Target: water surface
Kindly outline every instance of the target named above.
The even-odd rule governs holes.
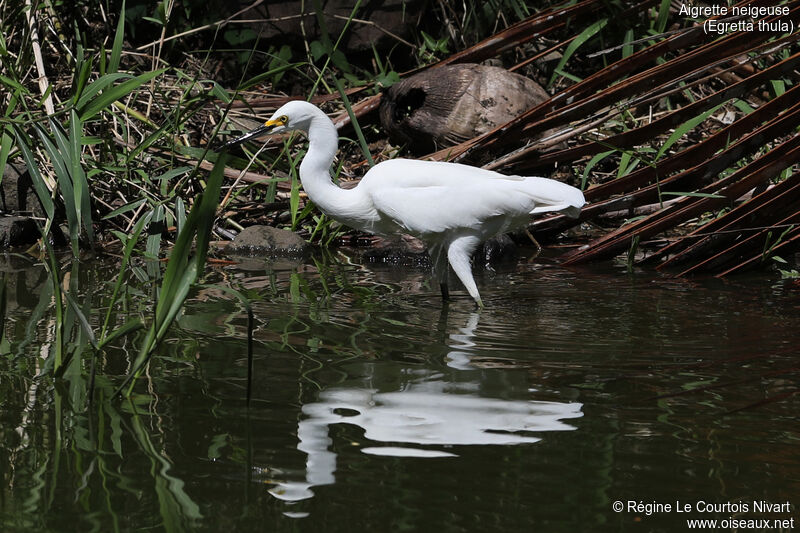
[[[468,296],[453,290],[454,300],[445,307],[422,269],[358,264],[341,257],[305,264],[252,262],[210,271],[129,400],[109,400],[109,394],[129,370],[143,335],[127,337],[98,357],[96,402],[87,405],[88,352],[54,382],[46,367],[54,336],[51,292],[45,272],[37,266],[7,267],[7,321],[0,365],[0,466],[3,478],[1,531],[684,531],[687,519],[793,519],[797,512],[753,512],[757,502],[800,504],[797,347],[800,328],[800,287],[771,274],[728,280],[679,280],[647,271],[628,272],[613,265],[573,269],[527,260],[476,275],[486,308],[477,312]],[[95,329],[106,297],[101,291],[117,273],[111,263],[64,267]],[[219,287],[232,287],[249,297],[254,315],[254,379],[251,405],[245,402],[247,366],[247,318],[240,301]],[[137,313],[147,316],[153,282],[130,279],[128,300],[117,319]],[[72,343],[86,342],[75,327]],[[692,512],[677,513],[678,501]]]

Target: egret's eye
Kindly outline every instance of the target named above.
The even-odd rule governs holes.
[[[279,117],[278,120],[281,124],[286,124],[288,121],[288,116],[284,115],[283,115]]]

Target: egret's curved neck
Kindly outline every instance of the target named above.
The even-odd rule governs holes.
[[[304,189],[310,199],[322,212],[343,223],[359,229],[368,229],[368,215],[361,205],[363,200],[357,188],[348,190],[342,189],[332,182],[330,171],[338,146],[338,133],[330,119],[321,111],[313,117],[308,127],[309,148],[300,165],[299,174]]]
[[[314,202],[318,204],[316,196],[323,195],[332,189],[340,190],[331,180],[330,171],[338,146],[338,134],[336,128],[327,116],[320,112],[319,116],[315,116],[310,123],[308,129],[309,148],[299,167],[299,173],[305,191]]]

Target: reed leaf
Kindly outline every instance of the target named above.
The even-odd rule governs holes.
[[[136,209],[148,201],[146,198],[141,198],[126,204],[118,208],[113,210],[104,216],[103,215],[102,220],[108,220]]]
[[[71,167],[70,172],[72,180],[76,218],[85,231],[90,246],[94,246],[94,234],[91,210],[91,198],[88,181],[83,168],[81,155],[83,132],[82,124],[76,112],[73,108],[70,114],[70,133],[69,138]]]
[[[100,346],[110,341],[106,334],[114,305],[118,297],[123,281],[125,273],[134,249],[143,229],[149,222],[152,212],[150,212],[139,218],[134,226],[130,235],[123,234],[120,232],[114,232],[124,245],[120,271],[113,289],[106,314],[100,334]],[[113,332],[109,337],[116,335]]]
[[[49,157],[54,169],[64,205],[67,220],[71,246],[74,255],[78,256],[79,252],[80,221],[78,217],[78,211],[75,201],[75,194],[70,173],[72,165],[70,159],[70,148],[66,136],[60,126],[55,121],[49,120],[55,141],[55,145],[41,125],[36,125],[37,133]]]
[[[608,19],[602,19],[597,21],[582,31],[567,47],[557,65],[547,85],[552,85],[555,81],[560,72],[564,73],[564,66],[576,51],[581,46],[606,26]]]
[[[81,309],[79,304],[69,292],[65,292],[64,295],[72,311],[76,316],[81,327],[86,334],[90,343],[94,349],[98,349],[98,343],[88,319]]]
[[[81,93],[76,103],[76,106],[79,110],[89,104],[96,95],[109,86],[120,80],[133,78],[133,76],[129,74],[116,72],[103,75],[96,80],[90,83]]]
[[[17,143],[32,179],[32,184],[42,206],[48,218],[48,222],[45,227],[44,234],[47,233],[54,217],[55,209],[54,203],[47,185],[39,170],[38,164],[27,142],[28,137],[18,127],[14,127],[14,131]]]
[[[147,72],[105,90],[96,97],[82,105],[77,107],[81,121],[87,121],[99,113],[114,102],[126,96],[143,84],[166,72],[166,68],[153,71]],[[115,76],[116,74],[108,74],[105,76]]]
[[[0,131],[1,131],[0,136],[0,182],[5,170],[8,158],[13,141],[11,134],[11,125],[5,124]],[[6,118],[11,117],[16,109],[19,99],[19,95],[21,91],[17,89],[10,96],[8,105],[6,109],[5,116]],[[2,79],[0,82],[4,82]]]
[[[113,342],[117,339],[144,328],[145,324],[138,316],[127,321],[121,326],[117,328],[104,338],[103,338],[98,342],[97,349],[101,349],[106,345]]]
[[[130,395],[133,385],[182,308],[189,291],[204,268],[213,223],[219,201],[224,172],[228,157],[227,153],[221,153],[209,176],[206,189],[193,205],[170,253],[168,264],[162,280],[155,311],[155,318],[149,329],[133,366],[133,370],[117,390],[115,394],[119,394],[127,386],[127,394]],[[195,251],[192,257],[191,245],[195,239]]]
[[[726,104],[722,103],[688,120],[675,129],[664,144],[658,151],[654,160],[658,161],[670,147],[688,132],[704,121],[712,114]]]
[[[121,5],[119,18],[112,47],[110,59],[108,65],[107,72],[114,73],[118,70],[120,62],[122,49],[124,38],[124,34],[126,11],[126,0],[123,0]]]

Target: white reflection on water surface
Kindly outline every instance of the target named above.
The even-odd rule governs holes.
[[[582,417],[581,404],[546,401],[515,401],[480,397],[474,393],[475,384],[429,380],[409,384],[403,391],[387,392],[355,388],[336,388],[320,392],[319,401],[304,405],[302,411],[307,418],[298,423],[298,449],[308,455],[305,480],[301,482],[289,481],[277,484],[269,493],[282,500],[295,501],[312,497],[311,486],[335,483],[336,454],[328,450],[331,444],[329,429],[332,424],[347,423],[363,428],[365,438],[378,443],[392,443],[392,446],[372,446],[361,449],[366,454],[410,457],[457,457],[453,450],[442,450],[434,447],[466,445],[511,445],[538,442],[542,437],[532,436],[533,432],[562,431],[576,429],[562,420]],[[399,442],[417,446],[398,446]]]
[[[297,501],[313,497],[312,486],[335,484],[336,454],[329,449],[332,443],[329,433],[330,425],[346,423],[358,426],[364,430],[364,437],[375,444],[360,449],[365,454],[397,457],[436,458],[457,457],[457,450],[448,447],[468,445],[518,445],[538,442],[542,437],[533,435],[540,432],[572,430],[576,427],[562,421],[583,416],[581,403],[569,402],[508,400],[480,396],[478,382],[444,381],[442,373],[422,372],[402,385],[401,390],[383,391],[363,386],[339,387],[321,391],[316,402],[304,405],[302,411],[305,417],[298,425],[298,449],[307,455],[305,480],[278,482],[269,492],[283,501]],[[446,355],[447,366],[461,370],[472,369],[470,361],[475,349],[473,338],[479,315],[475,313],[470,315],[465,325],[449,335],[451,351]]]

